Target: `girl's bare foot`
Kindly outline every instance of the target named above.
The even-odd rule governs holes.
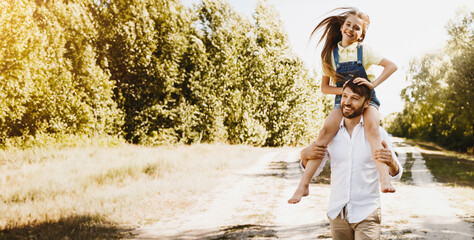
[[[382,193],[394,193],[396,190],[392,185],[390,182],[390,181],[386,182],[381,182],[381,189]]]
[[[306,186],[298,186],[294,194],[288,201],[289,204],[295,204],[299,202],[300,202],[301,198],[309,195],[309,187],[308,185]]]

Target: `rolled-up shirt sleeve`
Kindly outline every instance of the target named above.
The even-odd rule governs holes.
[[[403,168],[401,164],[400,163],[398,158],[393,150],[392,144],[390,138],[388,134],[384,129],[380,127],[380,134],[383,141],[384,139],[387,144],[387,147],[391,150],[392,154],[392,157],[396,162],[399,168],[398,174],[394,176],[392,176],[389,174],[391,180],[395,181],[399,181],[401,178],[403,172]]]
[[[400,180],[403,172],[403,168],[400,163],[398,159],[398,158],[393,150],[392,151],[392,157],[396,162],[398,164],[399,168],[398,174],[395,176],[391,176],[389,173],[389,175],[391,179],[391,180],[398,181]],[[390,149],[392,149],[391,146]]]

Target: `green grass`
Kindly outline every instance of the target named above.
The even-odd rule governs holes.
[[[421,153],[424,160],[425,160],[425,164],[432,174],[437,182],[445,183],[451,186],[458,186],[474,188],[474,155],[470,154],[456,152],[447,150],[434,143],[418,141],[409,139],[404,140],[411,145],[415,145]],[[411,176],[411,172],[407,171],[408,167],[411,169],[408,157],[407,160],[407,165],[403,174],[402,179],[407,175]]]
[[[422,153],[425,163],[427,167],[433,175],[436,181],[444,183],[455,186],[464,186],[474,188],[474,161],[472,161],[465,159],[447,156],[439,154],[432,154]]]
[[[407,139],[403,138],[408,144],[416,146],[424,152],[429,152],[447,156],[454,157],[467,160],[474,161],[474,154],[465,153],[453,151],[448,150],[432,142],[418,141],[419,140]]]

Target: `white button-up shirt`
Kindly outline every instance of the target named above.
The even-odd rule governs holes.
[[[341,122],[339,131],[328,145],[327,152],[322,162],[316,172],[315,176],[319,175],[329,157],[331,160],[330,164],[331,168],[331,191],[327,215],[334,220],[341,212],[346,205],[346,212],[344,217],[351,223],[357,223],[363,220],[380,206],[380,190],[378,174],[371,152],[371,147],[365,136],[363,124],[363,116],[360,121],[353,130],[351,137],[344,126],[344,118]],[[387,143],[389,149],[393,149],[387,132],[381,126],[379,129],[381,139]],[[399,167],[399,173],[395,176],[391,176],[391,180],[400,180],[403,169],[393,151],[392,155]]]

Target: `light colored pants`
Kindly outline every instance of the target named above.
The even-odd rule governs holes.
[[[331,231],[333,240],[367,240],[380,239],[381,231],[381,211],[379,207],[372,213],[368,216],[362,221],[358,223],[349,223],[346,219],[342,219],[341,214],[333,220],[328,217],[330,222]]]

